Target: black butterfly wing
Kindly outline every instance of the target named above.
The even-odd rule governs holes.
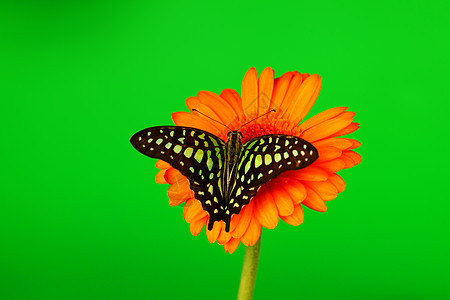
[[[267,135],[255,138],[245,143],[238,162],[236,180],[229,196],[229,203],[225,206],[225,211],[229,210],[228,214],[224,215],[224,219],[227,224],[228,229],[232,214],[239,214],[243,206],[248,204],[249,202],[256,194],[261,185],[276,177],[284,171],[301,169],[306,167],[313,163],[318,157],[318,151],[312,144],[298,137],[285,135]]]
[[[255,138],[246,142],[243,146],[238,166],[237,177],[237,181],[246,189],[253,187],[259,186],[276,177],[283,172],[290,170],[296,170],[304,168],[312,164],[319,156],[317,149],[310,143],[296,136],[284,135],[267,135]]]
[[[182,173],[183,175],[196,182],[204,184],[208,183],[218,176],[224,159],[224,142],[219,138],[212,134],[205,131],[189,127],[167,126],[159,126],[145,129],[138,132],[131,137],[131,143],[138,151],[147,156],[163,160]]]
[[[219,208],[224,205],[222,195],[220,192],[218,183],[224,160],[224,142],[218,137],[210,133],[196,128],[173,126],[160,126],[145,129],[138,132],[131,137],[131,143],[138,151],[147,156],[163,160],[179,171],[189,179],[190,187],[194,192],[195,198],[201,201],[203,208],[210,213],[210,223],[213,224],[215,220],[220,220],[222,210]]]
[[[230,227],[231,217],[234,214],[239,214],[243,207],[248,204],[250,200],[255,196],[260,186],[250,187],[251,188],[246,188],[236,180],[236,181],[230,193],[228,202],[225,206],[221,217],[224,221],[226,225],[226,232],[229,232]]]
[[[225,208],[223,218],[229,231],[229,223],[233,214],[239,214],[243,206],[247,205],[256,194],[261,185],[276,177],[283,172],[289,170],[296,170],[304,168],[313,163],[318,157],[318,152],[314,146],[308,142],[298,137],[285,135],[267,135],[255,138],[245,143],[238,162],[236,180],[228,198],[229,200]]]

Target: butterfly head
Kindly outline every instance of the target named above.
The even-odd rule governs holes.
[[[242,141],[243,136],[241,132],[237,131],[229,131],[227,135],[228,141],[229,141],[234,144],[239,143],[243,142]]]
[[[227,141],[226,146],[228,150],[227,152],[230,153],[231,156],[235,156],[239,154],[240,150],[242,147],[242,140],[243,136],[241,132],[237,131],[229,131],[227,137]],[[237,158],[238,157],[234,158],[237,159]]]

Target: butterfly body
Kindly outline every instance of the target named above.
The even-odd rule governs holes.
[[[232,186],[231,185],[234,181],[237,175],[237,166],[240,155],[242,148],[242,134],[237,131],[233,131],[228,133],[228,139],[225,145],[225,167],[224,172],[222,178],[222,188],[225,202],[228,203],[231,190]]]
[[[189,179],[191,189],[194,193],[195,198],[201,202],[203,209],[209,213],[210,218],[207,229],[211,230],[215,221],[223,220],[226,225],[226,232],[230,229],[231,216],[240,212],[243,206],[247,205],[256,194],[261,185],[276,177],[284,171],[301,169],[313,163],[318,157],[318,153],[314,146],[300,138],[288,135],[268,135],[257,137],[242,144],[243,134],[238,131],[230,131],[227,136],[227,142],[212,134],[196,128],[173,126],[161,126],[143,129],[131,137],[131,143],[138,151],[150,157],[161,159],[167,162]]]

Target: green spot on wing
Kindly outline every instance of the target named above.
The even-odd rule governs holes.
[[[262,166],[262,157],[261,155],[257,155],[255,158],[255,168],[258,168],[261,164]]]
[[[219,165],[219,169],[223,168],[222,167],[222,158],[220,153],[220,149],[221,148],[217,147],[214,149],[216,150],[216,154]]]
[[[178,154],[179,153],[181,152],[182,148],[183,147],[179,145],[175,145],[173,149],[174,152]]]
[[[184,154],[187,158],[190,158],[192,156],[193,152],[193,148],[189,147],[185,149]]]
[[[258,141],[259,140],[255,140],[255,141],[248,145],[247,148],[252,148]]]
[[[245,160],[249,152],[250,151],[246,150],[239,163],[238,168],[240,169],[242,165],[242,164]]]
[[[249,170],[251,163],[250,159],[246,164],[245,167],[245,174],[247,174]]]
[[[200,149],[198,149],[195,155],[194,154],[194,158],[198,161],[196,162],[201,163],[204,153],[204,151]]]
[[[207,161],[206,163],[209,170],[210,172],[212,169],[213,165],[213,161],[211,157],[211,152],[209,149],[207,152]]]
[[[219,143],[216,141],[217,140],[211,137],[209,137],[211,141],[215,147],[219,146]]]

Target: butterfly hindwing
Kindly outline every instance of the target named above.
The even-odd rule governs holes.
[[[236,181],[236,183],[231,191],[229,196],[229,200],[225,207],[222,217],[226,225],[226,230],[228,233],[230,226],[231,216],[235,214],[239,214],[244,206],[248,204],[250,201],[256,194],[259,188],[259,186],[252,187],[248,188],[243,187],[240,183]]]
[[[243,149],[240,158],[238,166],[238,171],[236,180],[241,184],[244,189],[259,186],[267,182],[271,179],[276,177],[284,171],[301,169],[306,167],[313,163],[318,157],[318,151],[312,144],[296,136],[284,135],[265,135],[248,141],[243,145]]]

